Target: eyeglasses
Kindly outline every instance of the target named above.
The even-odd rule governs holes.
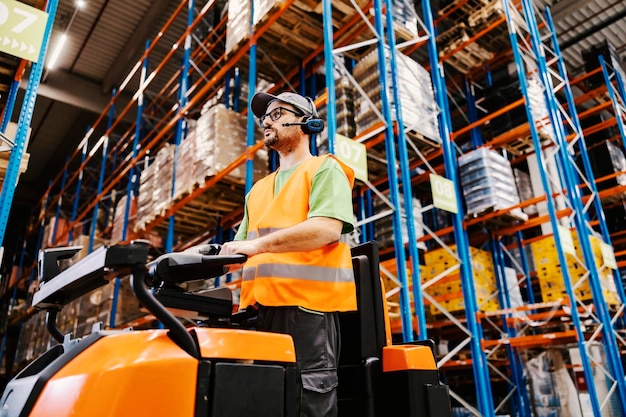
[[[268,117],[272,120],[270,121],[275,121],[279,120],[282,116],[283,115],[283,111],[286,111],[294,114],[298,116],[302,114],[298,112],[284,107],[277,107],[275,108],[269,112],[261,116],[259,119],[261,127],[264,128],[265,126],[264,122]]]

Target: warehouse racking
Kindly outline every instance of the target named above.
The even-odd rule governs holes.
[[[247,114],[247,148],[202,183],[175,196],[178,156],[173,157],[170,201],[137,230],[132,230],[140,174],[157,161],[157,154],[171,145],[175,156],[180,154],[192,117],[223,88],[224,106],[243,110],[241,74],[248,74],[248,103],[263,78],[279,80],[275,68],[289,69],[273,87],[296,86],[300,92],[316,95],[315,75],[323,65],[326,90],[315,103],[326,110],[328,121],[328,151],[334,151],[338,101],[335,71],[348,78],[363,102],[372,103],[353,75],[368,52],[373,54],[381,91],[379,121],[352,138],[367,147],[374,179],[360,182],[355,191],[361,239],[382,238],[373,226],[391,217],[393,239],[383,247],[382,256],[392,314],[398,318],[396,330],[405,341],[428,337],[452,342],[446,354],[442,349],[438,364],[450,382],[455,405],[474,415],[496,416],[500,411],[531,416],[532,398],[522,373],[534,350],[551,344],[556,350],[576,347],[594,416],[608,415],[612,408],[625,415],[624,375],[620,362],[621,324],[625,297],[617,275],[608,273],[619,291],[610,309],[604,297],[606,266],[598,262],[597,243],[612,244],[589,162],[574,99],[560,54],[549,12],[541,14],[530,1],[503,1],[499,10],[477,15],[474,2],[459,0],[433,18],[430,1],[421,2],[421,17],[412,32],[398,27],[391,14],[380,13],[395,8],[391,1],[320,3],[288,0],[274,5],[252,26],[251,32],[227,51],[222,49],[227,19],[222,19],[205,40],[193,36],[214,4],[183,0],[119,89],[43,197],[30,233],[37,235],[37,248],[82,241],[91,252],[98,236],[112,243],[138,238],[165,239],[165,251],[177,250],[206,239],[227,240],[242,212],[243,195],[253,182],[254,156],[262,146],[255,138],[255,120]],[[460,165],[481,151],[480,161],[492,158],[490,148],[512,166],[535,166],[528,171],[540,185],[532,199],[465,216]],[[438,117],[439,137],[434,140],[414,131],[404,116],[400,72],[406,56],[429,68]],[[478,93],[485,67],[499,67],[513,61],[522,95],[503,108],[480,118]],[[527,254],[547,248],[552,266],[571,265],[585,270],[572,277],[570,268],[557,269],[563,277],[558,299],[535,301],[540,271],[533,275]],[[623,89],[619,73],[603,65],[605,84],[615,116],[623,145]],[[432,201],[432,173],[451,180],[457,209],[447,214]],[[119,278],[111,290],[111,303],[102,307],[111,327],[127,325],[134,315],[119,317],[117,303],[123,282]],[[434,37],[472,16],[476,26],[471,36]],[[166,64],[175,58],[174,47],[159,55],[157,44],[184,45],[182,63],[175,72]],[[117,101],[124,89],[136,91],[133,100],[115,117]],[[495,134],[497,117],[520,118],[525,121]],[[598,339],[604,342],[607,367],[586,353],[596,348]],[[290,35],[291,44],[276,43],[295,20],[302,39]],[[607,393],[597,392],[596,383],[598,370],[611,380]],[[520,210],[539,205],[539,214],[526,221]],[[521,306],[510,297],[515,286],[525,289]],[[566,243],[572,229],[579,250],[569,254]],[[126,126],[122,121],[136,105],[136,123]],[[303,9],[322,10],[321,21],[302,13]],[[416,214],[424,217],[424,236],[418,236]],[[415,211],[412,196],[417,195],[428,204]],[[91,192],[84,192],[83,175],[92,176]],[[118,223],[112,223],[107,213],[117,205]],[[510,54],[489,51],[508,42]],[[578,169],[570,156],[579,153],[584,168]],[[463,384],[469,366],[474,386]],[[245,164],[245,177],[229,175]],[[512,265],[516,269],[513,281],[506,279]],[[456,292],[456,298],[446,298],[440,291]],[[418,252],[418,241],[427,248],[425,255]],[[592,226],[597,226],[601,236],[591,235]],[[449,108],[448,95],[454,99],[455,110]],[[210,217],[197,217],[201,211],[212,213]],[[591,293],[580,295],[585,284]],[[589,189],[588,198],[578,188]]]

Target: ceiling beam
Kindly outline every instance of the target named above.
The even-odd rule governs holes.
[[[134,31],[132,36],[126,43],[124,48],[112,65],[107,71],[105,78],[103,79],[101,89],[102,93],[110,93],[113,87],[120,84],[135,63],[140,51],[144,50],[146,41],[155,28],[158,20],[161,16],[166,15],[166,10],[172,3],[168,0],[154,0],[147,12],[139,21],[140,23]]]
[[[590,3],[593,4],[593,0],[561,0],[554,4],[551,8],[551,14],[554,21],[560,20],[575,12],[580,10]]]
[[[609,26],[617,22],[626,17],[626,9],[622,10],[622,11],[602,20],[601,22],[594,26],[590,27],[582,32],[563,42],[561,42],[560,49],[564,50],[572,46],[577,45],[580,41],[585,39],[591,35],[599,32]]]
[[[111,98],[110,94],[103,94],[99,84],[81,77],[62,70],[56,70],[47,74],[45,82],[41,83],[38,88],[38,96],[46,97],[51,100],[60,102],[88,111],[97,115],[101,114],[108,105]],[[116,103],[116,109],[121,110],[128,104],[129,99],[125,94],[121,94]],[[128,112],[124,120],[133,123],[136,116],[132,112]],[[29,80],[25,76],[20,85],[20,89],[25,89]]]

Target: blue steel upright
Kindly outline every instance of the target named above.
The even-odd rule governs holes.
[[[585,340],[576,304],[568,268],[561,268],[565,289],[570,301],[572,321],[577,332],[577,345],[581,354],[581,360],[595,417],[600,417],[600,409],[594,384],[593,375],[589,361],[585,353]],[[509,0],[503,2],[509,28],[509,35],[522,93],[526,100],[525,110],[529,124],[534,148],[538,150],[543,148],[534,121],[530,103],[525,68],[517,39],[517,27],[512,25],[514,21],[511,15]],[[544,169],[546,165],[542,152],[536,152],[542,186],[546,196],[546,203],[555,242],[558,257],[560,265],[567,265],[567,262],[559,233],[559,224],[548,178]]]
[[[465,76],[464,83],[465,96],[467,100],[468,115],[469,119],[469,123],[473,123],[478,120],[478,116],[475,97],[474,98],[473,86],[471,80]],[[472,149],[475,149],[483,145],[483,139],[479,129],[480,128],[476,127],[470,130],[470,137],[472,145]]]
[[[419,256],[413,211],[413,198],[411,176],[406,134],[403,118],[398,71],[395,33],[392,13],[386,13],[386,26],[390,55],[390,70],[396,121],[398,133],[398,152],[405,212],[409,253],[411,260],[413,296],[415,312],[418,326],[417,333],[418,340],[427,340],[427,331],[419,261]],[[393,10],[392,0],[385,0],[385,10]],[[424,19],[432,18],[428,16]]]
[[[531,417],[531,413],[528,393],[526,389],[526,382],[524,378],[523,366],[518,352],[509,345],[505,345],[511,371],[505,381],[512,385],[512,390],[516,395],[512,396],[514,404],[518,413],[517,416],[522,417]],[[490,247],[494,263],[494,271],[497,277],[499,302],[502,308],[507,310],[512,308],[506,276],[506,266],[502,238],[494,235],[490,233]],[[516,336],[515,328],[508,325],[506,319],[509,313],[501,315],[502,325],[507,337],[511,338]]]
[[[248,90],[248,106],[250,106],[256,90],[257,64],[257,54],[256,37],[254,33],[254,2],[251,2],[251,13],[249,25],[250,40],[249,59]],[[255,137],[256,122],[255,117],[252,111],[248,111],[247,116],[247,125],[246,150],[248,157],[246,161],[245,193],[247,194],[252,188],[254,180],[254,164],[253,157],[255,156],[250,154],[250,149],[255,143]],[[268,157],[271,158],[271,152],[268,152]]]
[[[80,172],[78,176],[77,181],[76,187],[74,195],[74,200],[70,220],[70,224],[73,224],[76,218],[80,198],[80,194],[82,183],[83,176],[85,168],[81,168]],[[84,165],[86,158],[88,145],[88,141],[86,141],[82,148],[81,155],[81,167]],[[68,240],[71,241],[74,239],[73,233],[74,231],[74,226],[69,232]]]
[[[579,137],[579,149],[583,162],[585,174],[589,184],[592,194],[596,196],[593,201],[596,215],[602,236],[605,243],[612,245],[612,243],[601,201],[598,195],[598,190],[595,181],[592,180],[594,177],[589,158],[583,132],[575,105],[573,94],[565,65],[563,61],[552,18],[550,8],[546,6],[545,13],[545,20],[550,30],[552,47],[556,56],[559,74],[564,84],[564,91],[568,107],[573,129]],[[622,303],[626,303],[626,298],[618,271],[613,271],[614,279],[617,291],[620,297]]]
[[[478,309],[473,280],[473,275],[471,261],[469,254],[469,243],[466,231],[463,226],[463,209],[459,206],[456,214],[452,214],[453,226],[457,252],[460,262],[460,273],[467,324],[467,328],[471,334],[470,347],[472,359],[472,365],[478,405],[478,409],[483,416],[494,417],[495,415],[487,360],[481,346],[482,332],[480,324],[476,318],[476,313]],[[431,72],[435,97],[440,110],[439,121],[446,177],[454,182],[457,202],[462,201],[460,191],[458,175],[458,166],[455,149],[450,139],[450,133],[452,125],[446,91],[443,68],[438,61],[438,57],[434,24],[432,18],[424,20],[429,37],[428,44],[429,55],[432,59]],[[432,16],[430,0],[422,0],[422,6],[425,16]]]
[[[602,339],[607,360],[612,376],[616,382],[621,411],[622,415],[626,415],[626,381],[614,332],[611,315],[603,295],[603,291],[599,274],[595,264],[595,259],[588,234],[589,227],[583,205],[579,186],[575,176],[576,174],[567,151],[567,143],[558,104],[553,93],[552,79],[548,71],[544,53],[540,53],[542,45],[532,3],[527,0],[522,2],[531,31],[531,43],[538,59],[538,69],[544,85],[546,98],[551,122],[557,137],[557,141],[563,162],[563,170],[566,181],[567,191],[575,213],[574,219],[578,235],[578,240],[589,275],[588,281],[592,291],[594,305],[601,323]]]
[[[9,122],[10,122],[15,104],[19,88],[20,81],[17,78],[12,81],[9,91],[7,100],[5,104],[4,112],[0,124],[0,132],[5,133]]]
[[[335,137],[337,128],[336,121],[336,97],[334,73],[333,37],[332,4],[332,0],[323,0],[323,21],[324,53],[326,90],[327,94],[327,122],[328,150],[329,154],[335,154]]]
[[[143,60],[139,83],[139,89],[137,101],[137,111],[135,125],[135,129],[133,141],[133,146],[131,152],[131,161],[136,158],[140,135],[141,135],[144,92],[143,90],[146,79],[148,68],[148,58],[147,53]],[[134,164],[129,171],[129,180],[127,185],[125,211],[122,232],[122,241],[126,241],[128,237],[128,230],[131,205],[131,199],[138,173]],[[145,49],[147,52],[150,48],[150,41],[147,41],[145,45]]]
[[[378,43],[377,47],[379,79],[380,85],[382,109],[385,125],[385,144],[390,201],[393,207],[392,221],[394,236],[394,246],[397,278],[400,283],[400,306],[403,338],[404,342],[414,341],[411,306],[409,294],[409,287],[406,269],[406,259],[402,236],[402,221],[400,208],[399,183],[396,170],[396,162],[397,162],[390,100],[387,94],[389,90],[387,76],[386,53],[386,45],[384,41],[384,26],[382,18],[382,5],[381,0],[374,0],[374,25],[377,33]]]
[[[178,164],[179,148],[184,136],[186,122],[181,110],[186,107],[187,101],[188,79],[188,74],[190,66],[191,46],[192,36],[190,32],[185,36],[184,55],[182,59],[182,66],[180,76],[179,94],[178,117],[175,135],[175,146],[170,194],[170,200],[173,200],[175,193],[177,168]],[[165,248],[165,253],[170,253],[173,251],[175,226],[175,215],[171,214],[168,220],[168,230]],[[188,0],[187,28],[192,26],[194,19],[194,0]]]
[[[626,95],[618,95],[613,88],[611,78],[615,79],[619,91],[620,79],[618,74],[614,69],[612,78],[609,69],[602,55],[598,56],[602,69],[603,75],[614,110],[617,124],[622,140],[622,145],[626,151],[626,127],[622,115],[625,110],[621,110],[626,104]]]
[[[102,152],[102,158],[99,175],[96,195],[100,196],[102,190],[106,167],[108,150],[109,139],[108,135],[103,137]],[[93,251],[94,247],[95,236],[97,228],[97,223],[99,212],[99,202],[94,205],[91,225],[90,229],[88,249],[88,253],[91,253]],[[113,106],[110,107],[113,109]]]
[[[55,217],[55,220],[53,229],[51,232],[51,240],[52,244],[56,244],[56,240],[58,229],[59,220],[61,215],[61,208],[63,201],[63,192],[65,189],[68,173],[69,155],[66,159],[66,163],[63,172],[61,184]]]
[[[25,149],[25,144],[32,118],[38,90],[44,66],[44,63],[51,33],[57,10],[58,0],[49,0],[46,7],[48,17],[40,51],[37,63],[33,64],[24,96],[14,141],[15,145],[11,152],[0,196],[0,245],[3,244],[14,194],[18,179],[19,173],[19,169]]]

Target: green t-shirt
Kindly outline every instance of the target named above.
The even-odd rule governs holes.
[[[352,202],[352,191],[346,176],[339,164],[333,158],[327,158],[322,164],[314,176],[309,199],[309,208],[308,218],[317,217],[326,217],[338,219],[344,223],[342,233],[350,233],[354,228],[354,218]],[[286,170],[279,170],[275,178],[274,193],[278,193],[294,171],[299,165]],[[245,240],[247,236],[248,224],[248,194],[246,198],[244,216],[234,240]]]

